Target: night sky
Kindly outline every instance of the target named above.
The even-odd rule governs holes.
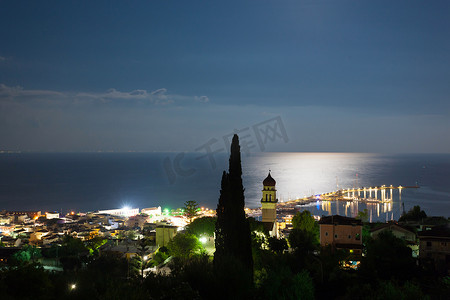
[[[290,140],[280,140],[267,144],[265,151],[423,152],[450,153],[450,1],[280,1],[155,1],[0,1],[0,150],[45,151],[193,151],[206,142],[279,116]]]

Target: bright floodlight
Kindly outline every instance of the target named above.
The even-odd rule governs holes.
[[[205,244],[207,242],[207,238],[206,237],[202,237],[198,240],[202,243]]]
[[[130,207],[129,206],[125,206],[121,209],[126,210],[128,210],[126,211],[130,210]]]
[[[143,259],[145,262],[148,258],[148,256],[144,256]]]
[[[71,291],[72,290],[76,288],[76,284],[71,284],[70,287]]]

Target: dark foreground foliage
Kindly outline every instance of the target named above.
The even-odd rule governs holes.
[[[381,236],[379,240],[369,241],[366,257],[362,261],[359,271],[343,269],[339,263],[347,258],[348,253],[322,248],[320,252],[311,252],[309,245],[305,250],[279,251],[279,247],[265,247],[260,243],[254,243],[254,274],[253,281],[248,281],[249,276],[247,267],[234,257],[224,257],[222,265],[214,265],[211,257],[203,253],[174,256],[166,261],[166,267],[170,268],[170,274],[150,274],[143,279],[138,268],[133,267],[133,262],[113,254],[104,254],[92,258],[81,268],[55,272],[46,271],[42,266],[32,260],[19,264],[7,266],[0,270],[0,283],[1,299],[187,299],[388,299],[445,299],[450,293],[450,278],[438,276],[431,271],[422,269],[410,260],[401,240],[397,240],[390,233]],[[309,236],[305,236],[305,241],[297,243],[301,245],[308,245]],[[271,244],[284,244],[284,242],[271,240]]]

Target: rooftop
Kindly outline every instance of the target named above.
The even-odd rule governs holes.
[[[345,225],[361,225],[362,227],[362,221],[359,219],[351,218],[338,215],[333,215],[331,216],[322,216],[321,221],[320,219],[319,224],[326,224]]]

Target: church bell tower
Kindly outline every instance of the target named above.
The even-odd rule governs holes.
[[[277,217],[276,216],[276,205],[278,201],[276,197],[276,191],[275,187],[276,181],[271,177],[270,170],[268,176],[264,179],[263,184],[262,197],[261,201],[262,207],[262,222],[276,222]]]

